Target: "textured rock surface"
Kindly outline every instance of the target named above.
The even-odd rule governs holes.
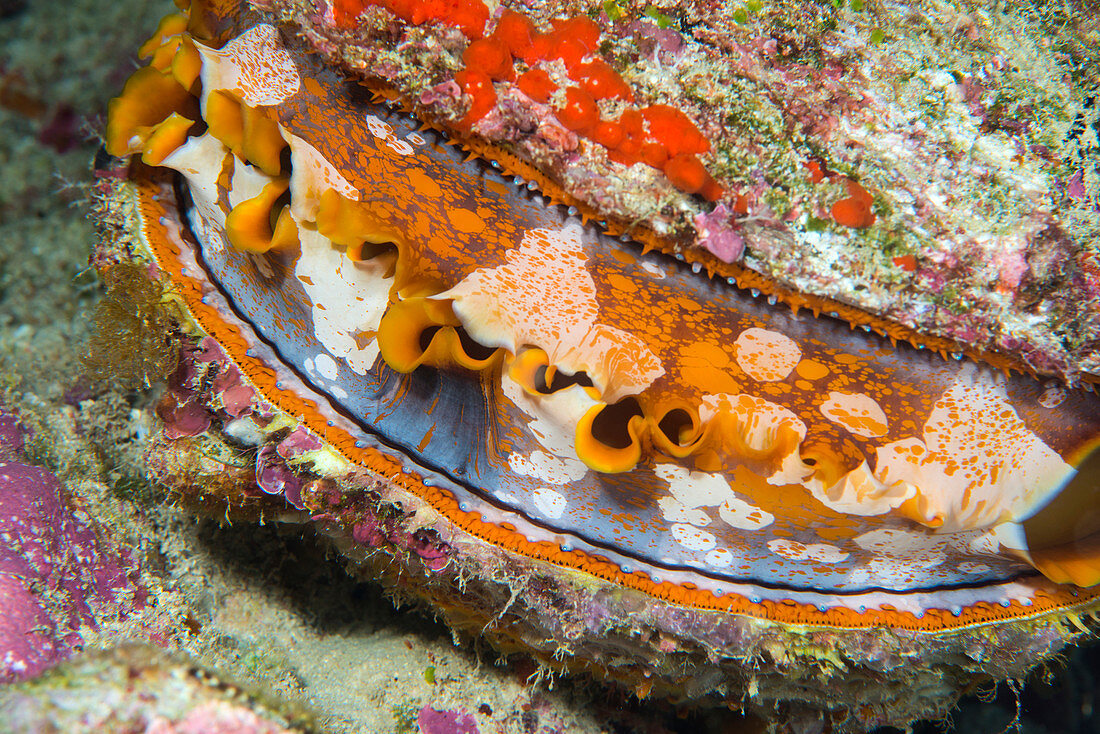
[[[60,483],[50,471],[16,461],[0,461],[0,607],[5,610],[0,621],[0,681],[6,682],[31,677],[70,654],[83,643],[80,627],[97,627],[97,618],[125,616],[145,595],[129,580],[130,566],[128,556],[98,540],[86,514],[68,508]],[[6,415],[0,414],[0,448],[16,445],[2,434]]]
[[[301,728],[287,728],[288,718],[252,696],[181,659],[174,659],[153,648],[137,646],[120,646],[108,652],[87,653],[65,663],[34,680],[0,691],[0,712],[6,732],[28,732],[62,731],[77,734],[107,732],[145,732],[149,734],[288,734]]]

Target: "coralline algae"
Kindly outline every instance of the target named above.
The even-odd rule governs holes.
[[[59,480],[47,470],[12,460],[0,462],[0,608],[5,609],[0,622],[0,680],[7,682],[34,676],[70,654],[84,642],[79,630],[84,626],[96,627],[96,617],[119,617],[141,603],[141,594],[128,577],[128,558],[114,548],[103,548],[86,516],[67,507]],[[0,446],[12,446],[10,431],[0,440]],[[11,416],[0,416],[1,424]]]

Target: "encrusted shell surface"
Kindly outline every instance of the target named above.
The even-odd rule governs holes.
[[[575,196],[620,222],[647,225],[719,271],[735,237],[743,265],[794,291],[836,299],[978,352],[1006,353],[1037,371],[1077,377],[1097,370],[1100,200],[1097,30],[1086,7],[1011,5],[992,11],[980,3],[808,3],[780,2],[654,5],[530,3],[523,8],[543,28],[554,17],[587,14],[600,19],[606,57],[631,85],[638,100],[672,104],[689,115],[713,144],[702,160],[728,191],[716,209],[678,191],[650,168],[616,166],[600,147],[554,127],[550,108],[512,99],[514,86],[498,81],[500,105],[473,127],[475,133],[532,161]],[[400,28],[380,9],[364,14],[352,31],[338,27],[309,3],[280,0],[272,4],[325,56],[354,74],[391,83],[430,118],[457,121],[466,108],[460,89],[447,83],[462,63],[463,39],[449,36],[445,24]],[[858,180],[873,196],[874,225],[855,229],[835,224],[829,209],[845,196],[844,179]],[[603,109],[613,118],[624,103],[612,100]],[[836,175],[822,181],[807,166]]]

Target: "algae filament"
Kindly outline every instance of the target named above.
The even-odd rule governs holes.
[[[83,365],[88,376],[122,388],[146,388],[166,377],[175,368],[178,350],[178,339],[175,334],[171,317],[163,305],[164,287],[158,282],[151,280],[142,264],[123,262],[112,266],[104,275],[107,291],[92,316],[91,332]]]

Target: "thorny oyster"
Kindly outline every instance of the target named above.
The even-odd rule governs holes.
[[[647,694],[818,718],[838,731],[939,713],[968,680],[1016,675],[1075,635],[1067,624],[1092,614],[1098,573],[1096,505],[1100,404],[1090,386],[1097,313],[1081,294],[1096,286],[1089,213],[1096,203],[1095,168],[1050,161],[1048,98],[1079,96],[1070,117],[1089,119],[1081,89],[1094,70],[1073,44],[1048,54],[1077,73],[1031,89],[1029,112],[995,96],[1025,72],[999,65],[995,30],[1031,18],[1025,10],[961,13],[939,52],[915,44],[893,5],[782,4],[642,10],[618,4],[492,7],[475,0],[200,3],[166,19],[142,52],[151,59],[112,104],[106,150],[100,169],[105,236],[97,266],[146,259],[169,286],[188,343],[160,412],[166,427],[149,465],[161,482],[242,516],[285,501],[285,518],[313,522],[351,558],[406,594],[429,602],[457,629],[478,631],[503,651],[526,651],[552,668],[587,672]],[[949,289],[972,300],[967,331],[939,311],[919,306]],[[1021,287],[1046,274],[1032,320],[1019,318]],[[941,69],[908,73],[898,67],[926,65],[937,52]],[[1051,214],[1060,203],[1078,207],[1064,220]]]

